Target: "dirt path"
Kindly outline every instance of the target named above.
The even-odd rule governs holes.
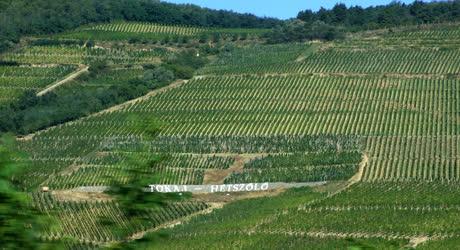
[[[348,187],[356,183],[361,181],[363,176],[364,170],[364,168],[368,165],[369,159],[369,158],[366,152],[365,154],[364,152],[363,157],[363,158],[359,165],[358,171],[354,176],[349,179],[348,183]]]
[[[58,87],[75,79],[84,73],[88,72],[89,67],[85,65],[79,65],[78,69],[74,72],[69,75],[65,78],[47,87],[43,90],[38,93],[37,92],[37,96],[42,96],[52,91]]]

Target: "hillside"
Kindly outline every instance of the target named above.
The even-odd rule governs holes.
[[[46,227],[39,236],[45,242],[62,241],[65,249],[97,249],[107,247],[161,249],[291,248],[296,249],[400,249],[410,247],[421,249],[455,248],[460,241],[460,187],[460,25],[456,23],[412,26],[348,33],[343,40],[266,44],[264,27],[213,27],[147,22],[118,21],[108,23],[88,24],[53,35],[27,35],[16,47],[0,55],[0,131],[16,132],[18,148],[28,156],[14,160],[27,164],[26,169],[14,177],[15,183],[31,197],[36,208],[57,221],[56,225]],[[134,215],[124,209],[125,204],[104,191],[113,185],[138,184],[139,179],[162,185],[193,185],[193,192],[180,191],[181,198],[166,201],[160,208],[146,209]],[[267,184],[267,190],[250,192],[248,185],[237,192],[231,190],[236,184]],[[198,192],[202,189],[228,188],[220,192]],[[142,239],[155,239],[143,245]]]

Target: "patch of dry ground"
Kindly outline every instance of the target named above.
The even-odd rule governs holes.
[[[350,178],[348,182],[348,186],[350,186],[360,181],[361,181],[364,171],[364,169],[367,165],[369,161],[369,158],[366,152],[365,154],[363,154],[362,160],[359,165],[358,171],[354,176]]]
[[[51,191],[51,193],[57,200],[64,201],[82,202],[89,201],[107,201],[112,200],[112,197],[107,194],[103,193],[91,192],[78,192],[70,190],[54,190],[56,191]]]
[[[430,239],[426,236],[422,236],[420,237],[414,237],[410,239],[409,243],[409,247],[414,248],[415,248],[419,245],[424,243]]]

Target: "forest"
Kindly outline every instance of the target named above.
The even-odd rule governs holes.
[[[398,2],[393,2],[387,5],[369,7],[365,8],[358,6],[347,7],[345,4],[337,4],[330,10],[323,8],[315,12],[311,10],[306,10],[299,12],[296,19],[289,20],[274,28],[267,36],[268,42],[273,43],[279,43],[310,40],[331,40],[342,39],[346,31],[353,32],[386,28],[394,28],[400,26],[418,25],[425,24],[451,22],[455,22],[460,20],[460,0],[437,2],[426,3],[422,1],[416,1],[411,4],[406,4]]]
[[[298,13],[297,19],[301,20],[307,23],[313,23],[316,21],[320,21],[326,24],[342,26],[352,31],[376,29],[412,25],[433,23],[454,22],[460,20],[460,0],[452,1],[426,2],[420,1],[416,1],[411,4],[406,4],[395,1],[387,5],[369,7],[365,8],[358,6],[353,6],[348,8],[345,4],[338,4],[329,10],[322,8],[316,12],[309,10],[302,11]]]

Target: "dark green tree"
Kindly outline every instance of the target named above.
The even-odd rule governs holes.
[[[337,4],[333,7],[332,12],[332,21],[333,23],[342,24],[346,23],[348,12],[348,10],[345,4]]]
[[[143,79],[147,82],[154,85],[154,84],[158,84],[163,85],[170,82],[174,80],[174,74],[172,71],[160,66],[158,66],[153,69],[147,70],[144,73]]]

